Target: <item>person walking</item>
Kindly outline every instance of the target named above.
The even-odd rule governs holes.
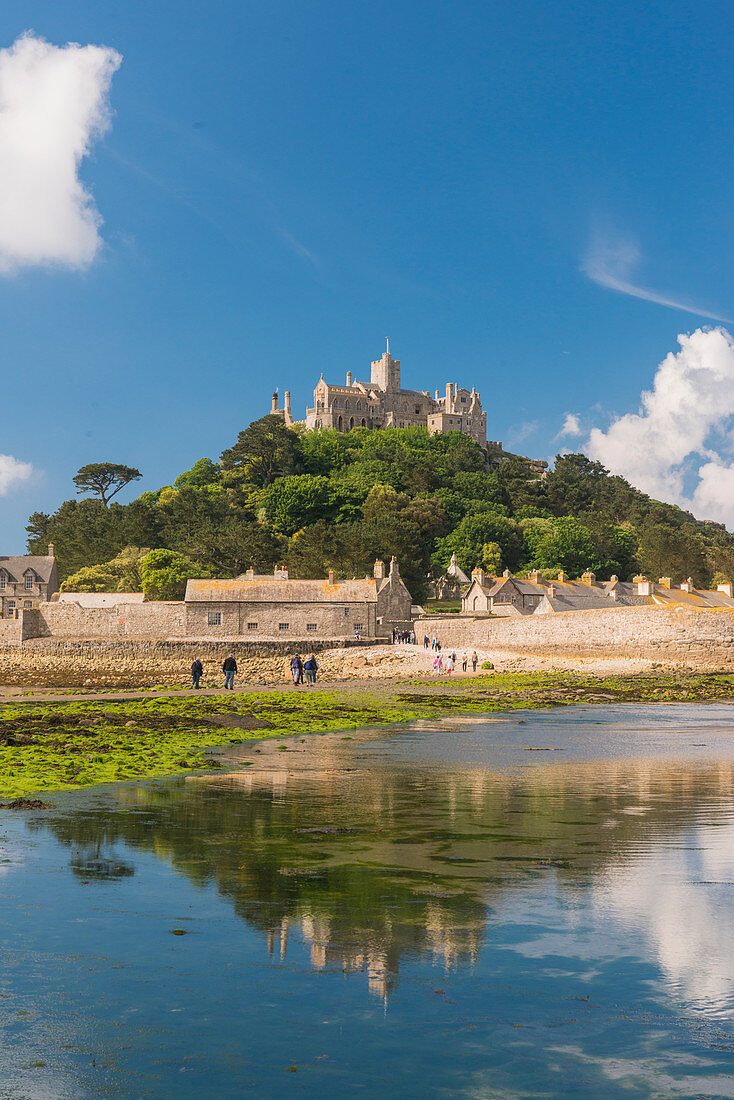
[[[466,653],[464,653],[462,663],[462,671],[466,673],[467,669],[468,659]]]
[[[440,656],[436,655],[433,661],[433,667],[434,673],[438,674],[440,671]]]
[[[192,682],[191,689],[200,689],[200,680],[203,673],[203,665],[200,659],[196,657],[191,666]]]
[[[303,664],[299,655],[294,655],[291,660],[290,665],[294,686],[296,686],[303,683]]]
[[[225,676],[225,682],[224,686],[225,690],[234,690],[234,677],[236,672],[238,671],[236,661],[233,655],[229,655],[223,663],[223,669]]]
[[[318,667],[314,653],[312,654],[304,664],[304,668],[306,672],[306,685],[315,685],[316,681],[316,675]]]
[[[477,668],[478,660],[478,656],[476,651],[473,651],[471,659],[472,665],[472,670],[475,674]]]
[[[427,649],[429,648],[430,642],[428,635],[424,635],[424,641],[423,639],[424,649],[428,650]]]
[[[446,670],[447,674],[451,674],[453,671],[455,663],[455,658],[453,654],[448,656],[446,663]]]

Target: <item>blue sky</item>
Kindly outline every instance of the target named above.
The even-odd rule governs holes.
[[[112,123],[81,163],[80,174],[103,220],[97,254],[86,266],[25,264],[0,275],[3,399],[0,452],[34,468],[0,495],[0,554],[22,551],[26,516],[73,495],[72,475],[85,462],[109,460],[138,466],[145,475],[137,490],[166,484],[203,454],[216,458],[250,420],[267,412],[272,388],[290,389],[299,416],[319,377],[365,376],[388,336],[408,386],[432,389],[452,380],[481,389],[490,437],[531,456],[548,457],[637,408],[663,357],[678,350],[677,335],[734,316],[731,110],[732,9],[721,3],[640,3],[350,2],[141,3],[7,2],[1,47],[28,30],[57,47],[70,42],[107,47],[123,56],[109,86]],[[580,435],[557,437],[568,412],[578,417]],[[638,292],[704,312],[697,314],[634,295]],[[724,382],[729,410],[734,412],[734,372]]]

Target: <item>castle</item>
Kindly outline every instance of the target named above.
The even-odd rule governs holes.
[[[470,391],[453,382],[447,382],[444,397],[436,389],[434,398],[427,392],[401,389],[400,361],[391,358],[389,343],[380,360],[372,361],[370,383],[353,380],[351,371],[346,372],[346,385],[327,384],[322,375],[314,391],[314,408],[307,408],[304,424],[307,429],[329,428],[344,432],[356,427],[379,428],[425,426],[431,434],[456,431],[469,436],[482,446],[486,445],[486,413],[482,411],[480,395],[473,387]],[[290,403],[290,391],[285,391],[284,409],[279,409],[277,393],[273,394],[271,413],[280,416],[289,427],[294,424]],[[501,443],[492,443],[493,447],[501,450]]]

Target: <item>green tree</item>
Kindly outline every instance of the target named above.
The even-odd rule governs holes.
[[[129,546],[108,562],[92,566],[84,567],[66,578],[60,586],[61,591],[94,592],[136,592],[142,590],[141,563],[149,553],[149,549]]]
[[[563,517],[552,522],[552,530],[541,538],[535,548],[532,565],[541,569],[561,569],[572,577],[578,577],[587,570],[597,571],[599,563],[595,544],[588,529],[572,517]]]
[[[500,574],[502,570],[502,553],[499,544],[495,542],[487,542],[482,548],[481,559],[480,563],[484,570],[491,574],[496,576]]]
[[[485,544],[495,543],[499,546],[502,559],[511,569],[517,564],[522,546],[521,530],[515,522],[502,515],[490,512],[482,512],[472,516],[466,516],[452,532],[437,543],[437,558],[444,569],[448,565],[452,552],[456,552],[458,563],[466,573],[482,562]]]
[[[268,486],[263,493],[263,505],[268,522],[277,533],[289,535],[322,517],[328,505],[329,495],[329,483],[327,477],[308,475],[292,475],[282,477]]]
[[[114,463],[104,462],[88,464],[79,469],[73,480],[77,488],[78,495],[85,493],[92,493],[99,496],[103,506],[107,507],[108,503],[118,492],[132,481],[141,479],[142,475],[136,468]]]
[[[248,428],[240,432],[236,444],[222,452],[221,460],[223,469],[237,473],[245,480],[259,487],[269,486],[278,478],[299,472],[300,461],[299,438],[296,432],[286,426],[282,418],[273,414],[268,415],[251,423]]]
[[[186,584],[189,579],[200,579],[212,576],[212,572],[187,556],[178,552],[166,549],[155,549],[148,553],[141,562],[142,589],[149,600],[180,600],[184,597]]]

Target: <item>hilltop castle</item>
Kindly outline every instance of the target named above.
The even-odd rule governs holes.
[[[469,436],[481,445],[486,445],[486,413],[482,411],[480,395],[473,387],[470,391],[453,382],[446,382],[445,396],[440,396],[437,389],[433,398],[428,391],[401,389],[400,361],[391,358],[389,343],[380,360],[372,361],[370,383],[353,380],[351,371],[346,372],[346,385],[327,384],[322,375],[314,391],[314,407],[306,409],[305,425],[307,429],[330,428],[345,432],[355,427],[377,428],[424,426],[433,434],[457,431]],[[278,408],[278,395],[273,393],[271,413],[282,417],[288,426],[294,424],[290,404],[290,392],[286,390],[283,410]],[[495,447],[501,449],[501,443],[494,443]]]

